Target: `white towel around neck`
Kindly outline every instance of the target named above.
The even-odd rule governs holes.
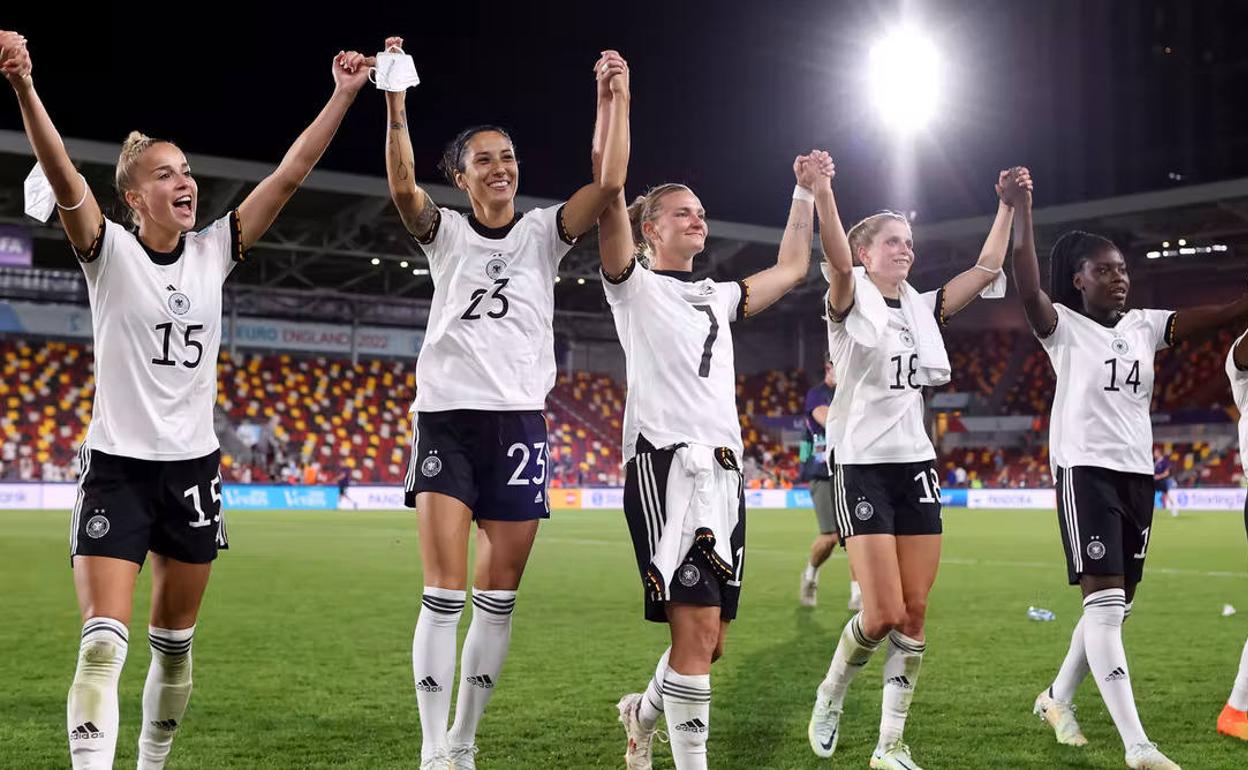
[[[903,282],[900,288],[901,311],[906,323],[914,335],[918,360],[917,381],[923,386],[938,386],[950,382],[951,370],[946,349],[934,314],[922,297],[908,282]],[[853,307],[845,322],[847,333],[857,342],[868,347],[876,347],[887,326],[889,310],[882,294],[866,274],[865,268],[859,266],[854,268],[855,289]]]

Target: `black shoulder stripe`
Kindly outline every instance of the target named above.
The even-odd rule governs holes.
[[[737,308],[737,312],[735,320],[739,321],[744,319],[748,316],[749,304],[749,299],[750,289],[747,281],[743,279],[737,281],[741,292],[741,296]]]
[[[637,266],[637,260],[635,256],[625,269],[619,276],[613,277],[607,274],[604,270],[599,269],[604,279],[610,284],[617,285],[626,281],[633,273]]]
[[[559,238],[567,245],[576,245],[577,237],[570,235],[566,229],[564,219],[564,211],[566,204],[562,204],[558,209],[556,215],[556,221]]]
[[[1166,321],[1163,338],[1167,345],[1171,346],[1175,344],[1174,332],[1177,313],[1175,312],[1171,312]]]
[[[106,226],[106,219],[101,215],[99,227],[93,240],[90,246],[85,253],[79,251],[71,242],[71,247],[79,260],[84,263],[91,263],[99,258]]]
[[[945,308],[945,290],[943,285],[937,292],[934,314],[939,327],[945,327],[953,314],[946,315]]]
[[[237,209],[233,209],[229,214],[230,244],[230,251],[232,258],[235,262],[242,262],[246,259],[246,255],[243,250],[242,243],[241,220]]]
[[[829,300],[826,304],[828,318],[835,323],[844,323],[849,314],[852,310],[854,306],[854,301],[852,300],[848,307],[841,313],[837,313]]]
[[[412,233],[412,237],[419,245],[430,245],[436,237],[439,230],[442,219],[441,210],[435,206],[435,211],[432,223],[426,235],[422,238]],[[432,200],[425,205],[433,206]]]

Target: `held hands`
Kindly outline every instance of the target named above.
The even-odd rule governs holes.
[[[795,158],[793,168],[797,185],[811,191],[824,188],[830,188],[830,183],[835,174],[835,165],[829,153],[821,150],[813,150],[807,155],[800,155]]]
[[[355,96],[368,80],[369,68],[374,65],[375,61],[374,57],[367,57],[355,51],[341,51],[333,59],[332,72],[336,88]]]
[[[611,101],[616,95],[629,99],[629,71],[627,63],[617,51],[611,50],[605,50],[601,55],[594,68],[597,85],[597,97],[600,102]]]
[[[1000,200],[1006,205],[1013,208],[1019,205],[1030,205],[1033,187],[1029,169],[1022,166],[1017,166],[1000,172],[995,188],[996,192]]]
[[[15,90],[29,86],[32,64],[26,45],[26,38],[17,32],[0,30],[0,71]]]

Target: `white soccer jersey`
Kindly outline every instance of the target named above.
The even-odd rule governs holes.
[[[1054,303],[1058,320],[1053,332],[1040,340],[1052,363],[1057,381],[1050,422],[1050,457],[1054,467],[1092,466],[1130,473],[1154,474],[1150,406],[1153,392],[1155,352],[1171,343],[1173,311],[1136,308],[1125,313],[1113,327],[1107,327],[1059,303]]]
[[[220,447],[212,423],[217,390],[216,366],[221,335],[222,283],[241,258],[237,214],[233,211],[202,230],[185,234],[174,252],[166,255],[151,251],[121,225],[106,219],[91,251],[79,257],[86,279],[93,323],[95,390],[92,415],[85,444],[89,448],[120,456],[155,461],[171,461],[204,457]]]
[[[899,302],[886,299],[889,315],[886,329],[877,347],[867,347],[853,340],[846,329],[845,318],[836,319],[830,311],[827,316],[829,350],[836,374],[837,386],[829,413],[829,440],[836,442],[834,447],[836,464],[872,464],[916,462],[935,459],[936,455],[925,426],[923,390],[916,380],[918,369],[916,336],[907,324]],[[939,290],[920,295],[934,314],[940,298]],[[852,306],[848,312],[858,312]]]
[[[532,209],[506,227],[492,229],[445,207],[431,242],[419,244],[428,259],[435,290],[416,370],[417,394],[411,411],[486,410],[542,410],[556,377],[553,344],[554,283],[558,265],[574,243],[561,232],[558,207]]]
[[[634,457],[639,434],[657,448],[684,442],[734,449],[739,459],[743,449],[735,393],[735,367],[730,323],[738,319],[743,295],[742,283],[705,280],[696,281],[648,270],[634,261],[619,281],[604,279],[604,288],[626,358],[628,388],[623,425],[624,459]]]
[[[1240,459],[1246,475],[1248,472],[1248,370],[1242,370],[1237,367],[1234,360],[1234,348],[1248,335],[1248,331],[1233,343],[1226,359],[1225,370],[1230,382],[1233,396],[1236,406],[1240,413],[1238,424]]]

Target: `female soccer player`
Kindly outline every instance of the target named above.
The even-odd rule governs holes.
[[[1071,705],[1077,685],[1090,670],[1124,743],[1126,765],[1137,770],[1176,770],[1179,766],[1164,756],[1147,738],[1136,711],[1121,631],[1143,572],[1153,516],[1152,432],[1149,411],[1153,391],[1155,351],[1175,342],[1248,319],[1248,296],[1227,305],[1179,310],[1126,309],[1129,280],[1125,258],[1111,240],[1076,230],[1059,237],[1051,252],[1050,295],[1040,288],[1029,194],[1018,205],[1014,273],[1029,325],[1050,357],[1057,381],[1050,426],[1050,450],[1058,493],[1058,517],[1070,585],[1081,585],[1084,612],[1073,633],[1070,649],[1055,681],[1036,698],[1034,711],[1053,726],[1060,744],[1085,745]]]
[[[1028,170],[1017,168],[1000,173],[996,187],[1000,200],[994,222],[976,263],[935,291],[919,295],[906,281],[915,258],[909,224],[903,216],[888,211],[866,218],[843,235],[830,188],[816,198],[829,280],[827,307],[830,353],[835,365],[838,388],[831,407],[829,445],[836,458],[834,493],[842,537],[862,593],[863,609],[846,624],[826,676],[819,687],[807,733],[812,750],[823,758],[835,753],[845,694],[852,678],[887,639],[880,736],[869,766],[889,770],[918,770],[902,735],[925,649],[924,630],[927,599],[938,569],[942,529],[939,481],[935,451],[925,429],[922,387],[947,383],[950,370],[939,327],[979,295],[1000,289],[1001,267],[1007,250],[1012,208],[1030,182]]]
[[[600,218],[600,250],[605,291],[626,356],[628,387],[623,430],[624,455],[627,459],[624,506],[645,593],[645,618],[670,625],[672,645],[662,657],[646,692],[623,696],[618,707],[629,738],[625,761],[630,769],[650,768],[651,746],[659,715],[665,712],[677,770],[706,768],[710,713],[710,665],[722,653],[728,623],[736,617],[744,563],[745,509],[739,460],[743,450],[736,404],[731,322],[762,312],[807,276],[813,214],[811,189],[828,183],[834,168],[827,153],[815,152],[794,160],[797,187],[775,265],[740,282],[693,280],[692,259],[704,249],[708,230],[704,209],[694,192],[682,184],[659,185],[627,209],[621,194]],[[648,257],[649,267],[638,264],[642,254]]]
[[[1237,339],[1228,353],[1225,370],[1230,381],[1236,406],[1240,413],[1239,424],[1239,443],[1241,464],[1248,475],[1248,331]],[[1217,721],[1217,731],[1222,734],[1248,741],[1248,641],[1243,648],[1237,675],[1231,694]],[[1248,500],[1245,506],[1245,525],[1248,529]]]
[[[199,608],[217,551],[228,546],[220,506],[219,445],[212,426],[222,309],[222,283],[250,246],[260,239],[325,150],[368,74],[363,55],[341,51],[332,61],[335,89],[324,109],[296,141],[274,173],[259,183],[235,210],[196,233],[197,187],[184,154],[175,144],[132,132],[123,146],[116,170],[116,187],[135,225],[134,231],[105,218],[91,190],[76,171],[33,85],[30,55],[20,34],[0,31],[0,68],[15,92],[30,142],[53,190],[65,230],[85,273],[93,317],[95,390],[92,418],[81,451],[82,470],[70,537],[74,582],[84,623],[76,672],[67,698],[68,737],[73,768],[111,768],[119,722],[117,682],[126,657],[135,578],[150,551],[153,583],[149,637],[152,659],[143,694],[143,723],[139,741],[138,768],[163,768],[191,692],[191,647]]]
[[[617,52],[607,50],[596,64],[599,128],[605,150],[600,173],[562,205],[519,214],[514,207],[519,172],[515,147],[504,129],[486,125],[465,129],[448,145],[441,166],[449,181],[468,195],[470,215],[439,207],[415,183],[403,93],[388,93],[387,172],[391,195],[404,223],[429,260],[434,293],[417,372],[413,449],[406,479],[407,505],[417,508],[424,586],[412,654],[422,732],[422,768],[474,768],[476,730],[506,657],[517,590],[541,519],[548,517],[546,425],[541,411],[556,375],[553,347],[553,289],[559,262],[623,187],[628,157],[626,80],[617,80],[627,65]],[[468,540],[472,521],[477,523],[477,552],[473,581],[473,616],[463,648],[455,722],[447,729],[456,651],[456,631],[465,602]],[[401,37],[386,39],[386,49],[402,47]]]

